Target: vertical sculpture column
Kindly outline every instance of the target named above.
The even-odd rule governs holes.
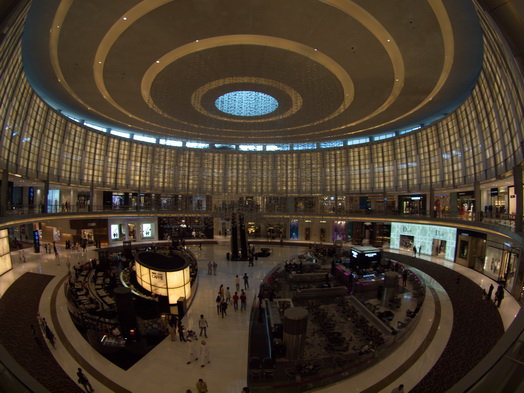
[[[524,201],[524,191],[522,186],[523,182],[523,168],[520,166],[518,166],[513,169],[514,182],[515,186],[515,197],[516,201],[515,208],[515,228],[516,232],[521,232],[523,228]],[[514,213],[510,211],[509,214]]]
[[[138,339],[138,333],[136,316],[131,290],[125,287],[118,287],[114,289],[114,294],[118,317],[122,330],[123,336],[130,342],[136,342]]]
[[[0,216],[5,216],[7,211],[7,207],[9,200],[9,190],[8,186],[9,180],[8,171],[4,170],[2,173],[0,191]]]
[[[381,306],[386,307],[388,306],[390,300],[391,300],[396,296],[398,287],[398,282],[399,276],[397,272],[389,271],[385,273],[383,294],[382,295]]]
[[[283,340],[286,351],[286,358],[290,360],[295,360],[300,359],[303,353],[306,336],[308,312],[307,309],[300,307],[292,307],[284,310],[283,336]]]
[[[241,212],[239,215],[239,230],[240,244],[241,260],[248,260],[248,249],[247,236],[245,224],[244,220],[244,216]]]
[[[232,212],[231,227],[231,260],[234,261],[238,261],[239,250],[238,245],[238,230],[236,218],[236,214]]]

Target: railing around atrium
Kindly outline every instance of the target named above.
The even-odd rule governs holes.
[[[353,218],[371,219],[376,217],[420,219],[437,221],[465,221],[495,225],[516,232],[521,232],[523,228],[516,229],[515,225],[516,221],[514,214],[497,213],[493,212],[481,212],[478,216],[473,213],[460,214],[453,214],[446,212],[429,215],[424,211],[413,213],[404,213],[394,210],[348,209],[339,209],[335,210],[322,208],[314,209],[289,209],[277,206],[257,207],[234,206],[230,207],[214,207],[210,209],[196,208],[189,206],[150,206],[138,205],[121,205],[103,206],[99,205],[87,206],[66,206],[62,205],[36,206],[11,206],[5,211],[4,218],[15,216],[41,216],[45,215],[68,216],[72,214],[108,214],[115,215],[135,213],[143,215],[148,214],[158,216],[163,214],[171,216],[176,215],[205,215],[226,218],[232,213],[242,213],[246,219],[255,219],[270,216],[278,216],[317,217],[338,219]]]

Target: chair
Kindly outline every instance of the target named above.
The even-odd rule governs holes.
[[[248,358],[248,368],[251,369],[260,369],[261,365],[261,360],[259,357],[255,356]]]
[[[262,373],[262,370],[258,368],[249,368],[248,372],[249,376],[253,378],[257,378],[261,377]]]
[[[273,378],[276,370],[274,369],[276,368],[270,368],[268,369],[263,369],[262,371],[264,379],[265,378]]]
[[[262,359],[261,366],[260,365],[262,372],[263,377],[273,377],[276,369],[275,360],[269,357],[266,357]]]

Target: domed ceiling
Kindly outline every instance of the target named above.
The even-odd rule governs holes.
[[[482,36],[471,1],[455,0],[323,0],[146,0],[77,1],[34,0],[24,35],[23,58],[29,80],[40,95],[55,108],[80,119],[114,129],[129,130],[158,137],[219,143],[289,143],[343,140],[409,127],[440,117],[454,108],[469,94],[479,72],[482,59]]]

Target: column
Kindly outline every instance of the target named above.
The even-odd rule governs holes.
[[[435,202],[435,193],[433,188],[430,188],[429,195],[429,199],[427,203],[427,215],[430,217],[436,217]]]
[[[515,188],[516,203],[515,220],[515,232],[522,232],[523,228],[522,229],[523,221],[523,203],[524,199],[523,186],[523,179],[522,168],[520,166],[513,168],[513,176]]]
[[[284,345],[286,349],[286,358],[289,360],[297,360],[301,358],[304,349],[307,327],[308,310],[301,307],[290,307],[284,311],[283,337]]]
[[[6,216],[7,211],[8,197],[8,184],[9,180],[8,173],[5,169],[2,173],[0,191],[0,216]]]
[[[94,201],[95,193],[95,189],[93,185],[90,188],[90,193],[88,205],[88,212],[93,212],[93,207],[95,200]]]
[[[41,213],[47,213],[48,211],[48,203],[49,185],[49,181],[47,180],[44,181],[44,185],[43,194],[41,200]],[[43,203],[43,207],[42,205]]]
[[[481,199],[481,195],[480,182],[475,180],[474,185],[474,198],[475,202],[474,209],[474,220],[478,222],[480,221],[481,212],[483,211],[483,205]]]

